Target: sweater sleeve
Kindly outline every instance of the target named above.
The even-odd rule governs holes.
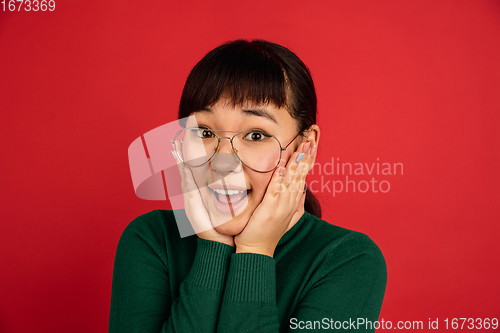
[[[230,256],[235,251],[233,247],[219,242],[197,239],[197,247],[194,260],[186,279],[180,284],[179,297],[172,299],[167,259],[165,253],[165,237],[158,232],[162,228],[148,227],[148,222],[140,217],[129,224],[120,238],[115,257],[113,276],[109,326],[109,332],[127,333],[132,332],[150,333],[167,332],[215,332]]]
[[[219,332],[266,332],[270,333],[303,331],[312,332],[323,332],[327,329],[340,331],[353,330],[364,332],[374,332],[376,328],[370,327],[368,321],[374,322],[378,320],[386,285],[386,267],[384,258],[378,247],[366,235],[355,233],[332,251],[325,259],[310,288],[305,291],[292,316],[280,323],[276,299],[275,263],[273,258],[261,255],[245,253],[233,254],[219,319]],[[357,325],[354,329],[353,322]]]

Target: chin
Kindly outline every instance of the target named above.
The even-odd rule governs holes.
[[[246,226],[253,212],[254,208],[252,191],[248,190],[247,196],[242,200],[240,206],[236,207],[234,213],[237,215],[233,218],[230,213],[226,212],[230,209],[224,206],[222,211],[215,206],[221,206],[216,203],[218,196],[208,187],[203,189],[203,196],[205,207],[208,207],[215,230],[222,235],[234,236],[242,232]]]
[[[218,233],[225,235],[234,236],[242,232],[243,230],[246,226],[248,222],[248,219],[244,219],[238,218],[229,221],[214,228]]]

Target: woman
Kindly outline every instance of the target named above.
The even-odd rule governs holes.
[[[185,214],[197,235],[181,238],[175,224],[173,211],[156,210],[140,216],[130,223],[120,238],[115,259],[109,328],[110,332],[285,332],[300,330],[351,329],[374,331],[373,325],[378,319],[386,286],[386,265],[380,249],[365,235],[332,225],[322,220],[319,203],[305,185],[305,177],[314,165],[321,131],[316,124],[316,97],[313,82],[307,68],[295,54],[282,46],[262,40],[237,40],[219,46],[206,55],[192,70],[185,84],[179,108],[179,118],[185,127],[172,141],[174,157],[178,162],[184,196]],[[203,154],[193,154],[200,146]],[[196,146],[195,139],[203,143]]]

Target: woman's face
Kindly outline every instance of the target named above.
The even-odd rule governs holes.
[[[221,139],[219,150],[209,163],[191,169],[201,195],[204,204],[211,217],[212,224],[217,232],[227,235],[237,235],[243,230],[252,214],[263,198],[274,171],[264,173],[256,172],[240,162],[232,152],[230,143],[228,139]],[[234,107],[225,99],[221,99],[212,107],[196,112],[187,119],[186,127],[205,127],[212,130],[221,137],[232,137],[235,133],[219,131],[250,132],[254,130],[259,130],[275,136],[283,148],[291,142],[298,133],[297,124],[285,108],[276,108],[273,104],[265,105],[258,105],[248,102]],[[279,164],[285,166],[289,158],[303,138],[299,136],[282,152]],[[222,189],[229,188],[248,189],[248,194],[235,195],[233,200],[227,200],[224,194],[216,193],[215,189]],[[265,164],[268,155],[261,156],[259,163]],[[250,159],[257,156],[246,151]],[[243,152],[239,152],[241,157]]]

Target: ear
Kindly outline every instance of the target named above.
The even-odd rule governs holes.
[[[304,140],[306,142],[311,142],[311,147],[315,145],[317,145],[316,153],[314,157],[312,162],[309,167],[308,172],[312,169],[315,163],[316,158],[319,146],[320,133],[320,129],[318,125],[314,124],[313,124],[305,131],[304,132],[305,137]]]

